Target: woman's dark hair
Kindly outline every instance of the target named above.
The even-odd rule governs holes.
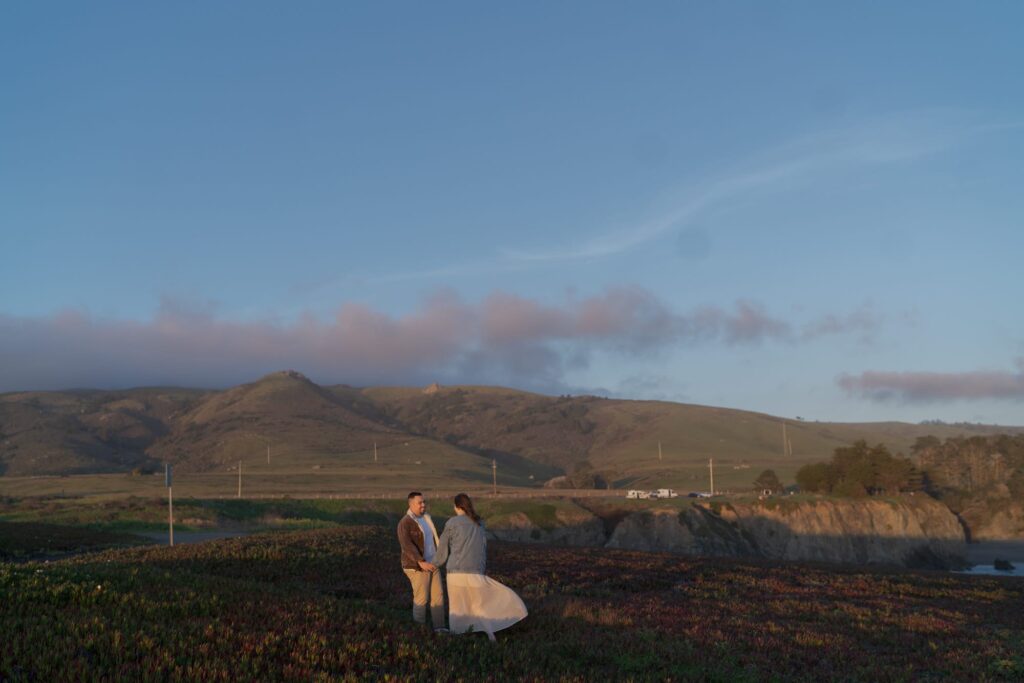
[[[454,501],[455,506],[461,510],[475,523],[479,525],[481,522],[481,518],[476,512],[469,496],[463,492],[455,496]]]

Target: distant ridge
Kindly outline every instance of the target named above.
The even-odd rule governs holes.
[[[425,388],[320,386],[298,371],[284,370],[223,391],[164,388],[145,388],[116,391],[83,390],[0,394],[0,476],[118,472],[174,461],[182,471],[221,470],[267,449],[306,453],[329,460],[342,454],[386,447],[420,437],[488,459],[497,458],[511,466],[535,463],[549,476],[586,466],[621,482],[665,479],[680,468],[698,466],[712,457],[723,463],[779,462],[783,456],[782,425],[792,446],[792,464],[828,458],[835,448],[861,438],[906,453],[917,436],[934,435],[941,439],[962,434],[1024,433],[1023,427],[927,424],[810,422],[733,409],[655,401],[607,399],[590,396],[547,396],[503,387],[430,385]],[[657,459],[660,444],[665,458]]]

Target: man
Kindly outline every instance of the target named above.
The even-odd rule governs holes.
[[[439,569],[432,564],[438,544],[438,535],[430,516],[425,513],[426,504],[421,493],[416,490],[408,494],[408,511],[399,523],[397,530],[401,551],[401,561],[403,570],[411,582],[413,594],[413,617],[416,622],[426,624],[426,610],[429,599],[432,622],[435,632],[446,632],[444,599]]]

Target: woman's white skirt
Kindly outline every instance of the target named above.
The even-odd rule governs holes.
[[[483,632],[490,634],[513,625],[527,616],[527,611],[524,603],[514,591],[499,582],[480,574],[448,572],[447,579],[449,606],[449,628],[452,633]]]

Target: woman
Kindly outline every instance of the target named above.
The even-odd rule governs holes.
[[[465,633],[469,631],[483,631],[493,641],[495,632],[513,625],[527,616],[526,607],[516,593],[504,585],[485,576],[486,560],[486,539],[482,522],[468,495],[461,493],[454,498],[455,516],[448,521],[441,536],[433,563],[439,567],[447,565],[447,581],[449,605],[449,628],[452,633]]]

